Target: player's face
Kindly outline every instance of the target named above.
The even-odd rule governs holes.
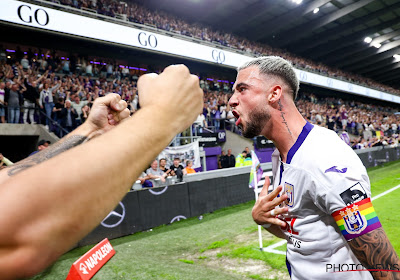
[[[233,108],[232,114],[237,118],[236,125],[242,128],[243,137],[250,138],[263,134],[263,130],[266,126],[270,118],[270,114],[268,109],[267,94],[268,85],[265,76],[261,76],[257,67],[255,65],[242,70],[238,73],[236,81],[233,87],[234,94],[229,101],[230,106]]]

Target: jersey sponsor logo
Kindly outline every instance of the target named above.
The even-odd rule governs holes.
[[[281,229],[285,231],[286,231],[291,234],[295,235],[299,235],[299,232],[295,231],[294,228],[294,224],[297,218],[298,217],[289,217],[291,218],[286,218],[282,219],[285,223],[286,221],[286,225],[282,227],[281,225]]]
[[[294,186],[292,184],[285,182],[284,188],[284,192],[288,195],[287,204],[289,207],[293,207],[294,203]]]
[[[347,172],[347,168],[338,169],[337,166],[333,166],[331,167],[327,169],[326,169],[324,173],[333,172],[341,173],[345,173]]]
[[[350,206],[352,204],[356,202],[358,202],[368,197],[368,196],[365,190],[359,182],[354,185],[340,194],[340,195],[346,206]]]
[[[357,234],[361,232],[366,228],[367,224],[367,222],[364,216],[360,213],[358,205],[354,204],[352,208],[348,208],[344,211],[340,211],[339,213],[342,217],[345,223],[344,224],[347,232],[353,234]]]

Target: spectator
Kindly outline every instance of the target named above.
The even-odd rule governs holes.
[[[93,67],[91,63],[87,63],[85,70],[86,76],[94,77],[93,76]]]
[[[203,132],[203,128],[206,127],[207,127],[207,123],[205,118],[203,114],[204,113],[200,113],[195,122],[194,123],[195,130],[199,133],[201,133]]]
[[[45,108],[44,109],[47,117],[46,120],[46,128],[49,129],[50,122],[51,118],[51,116],[54,106],[53,95],[56,90],[60,87],[60,82],[56,85],[51,88],[50,89],[49,83],[45,82],[43,90],[40,92],[39,103],[41,109]]]
[[[31,153],[29,156],[31,156],[47,148],[48,148],[51,143],[51,142],[47,140],[43,140],[43,139],[38,142],[37,150]]]
[[[193,161],[189,160],[187,160],[186,165],[186,169],[185,167],[186,174],[192,174],[197,172],[192,168],[193,164]]]
[[[54,118],[60,125],[61,123],[62,116],[61,113],[62,110],[65,106],[64,98],[61,98],[60,96],[55,104],[54,109],[53,107]]]
[[[227,107],[225,103],[222,103],[219,108],[220,114],[220,128],[223,127],[221,128],[225,129],[225,121],[227,117]]]
[[[146,173],[149,177],[153,184],[153,186],[157,186],[156,179],[160,179],[161,181],[161,182],[165,183],[165,177],[168,175],[158,168],[158,162],[159,161],[155,160],[151,163],[151,167],[146,170]]]
[[[241,151],[243,152],[237,156],[236,159],[235,167],[240,167],[244,166],[244,164],[247,154],[248,153],[244,150],[245,151]]]
[[[83,106],[81,110],[81,112],[82,112],[80,116],[81,122],[82,123],[84,123],[87,119],[89,115],[90,111],[90,108],[87,104]]]
[[[252,160],[251,153],[247,153],[243,163],[243,166],[251,166],[252,164]]]
[[[21,65],[24,71],[28,71],[28,70],[30,67],[28,57],[28,55],[24,55],[22,59],[21,60]]]
[[[27,119],[29,114],[29,119],[31,124],[35,124],[34,115],[36,105],[40,96],[39,90],[38,88],[38,84],[43,78],[47,77],[47,73],[46,75],[43,75],[38,79],[34,81],[30,84],[28,82],[28,77],[26,74],[24,81],[25,86],[27,90],[24,93],[24,112],[23,119],[24,123],[28,123]]]
[[[69,60],[65,60],[67,59],[63,60],[61,64],[62,70],[63,73],[66,74],[70,74],[70,64]]]
[[[66,130],[69,132],[70,132],[77,127],[76,123],[77,113],[74,108],[71,107],[71,101],[66,99],[65,106],[61,111],[61,126]]]
[[[0,82],[0,121],[1,123],[5,123],[5,84],[4,82]]]
[[[166,167],[167,162],[165,158],[163,158],[159,160],[159,169],[168,175],[170,175],[168,174],[172,171],[170,170]]]
[[[142,172],[138,179],[139,180],[141,185],[142,185],[142,188],[152,188],[153,186],[153,184],[150,180],[150,176],[148,175],[144,172]]]
[[[169,169],[171,170],[171,176],[177,176],[178,181],[182,181],[183,179],[183,175],[186,175],[186,171],[184,167],[180,164],[180,158],[176,157],[173,161],[173,165],[171,165]]]
[[[229,167],[228,163],[228,159],[226,155],[224,149],[223,151],[222,149],[221,154],[219,158],[219,162],[218,160],[219,167],[220,169],[227,168]]]
[[[230,149],[228,149],[228,152],[226,158],[227,156],[228,167],[235,167],[235,157],[232,153],[232,150]]]
[[[5,105],[8,106],[8,123],[19,123],[20,117],[20,108],[23,98],[19,90],[19,84],[13,82],[10,89],[5,88]]]
[[[342,105],[340,109],[340,118],[342,126],[342,130],[347,131],[348,117],[348,113],[345,107],[345,105]]]
[[[71,103],[71,106],[74,108],[75,112],[79,112],[79,114],[82,112],[82,108],[89,103],[87,102],[89,101],[81,101],[79,96],[77,94],[74,98],[74,102]],[[76,122],[78,126],[79,125],[83,122],[78,114]]]

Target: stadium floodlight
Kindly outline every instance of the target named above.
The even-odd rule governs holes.
[[[319,8],[315,8],[313,11],[314,15],[315,14],[319,12]]]
[[[376,48],[380,48],[381,46],[381,44],[379,43],[375,43],[371,45],[374,46]]]
[[[393,57],[395,58],[396,62],[400,61],[400,55],[398,54],[394,54]]]
[[[303,0],[293,0],[291,1],[297,4],[301,4]]]
[[[365,43],[371,43],[372,42],[372,38],[370,37],[366,37],[364,40]]]

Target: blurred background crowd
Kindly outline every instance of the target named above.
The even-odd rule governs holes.
[[[400,90],[391,87],[377,82],[371,79],[324,65],[305,58],[299,57],[284,50],[273,48],[265,44],[250,41],[232,34],[216,30],[209,26],[205,26],[195,23],[189,23],[163,11],[154,10],[150,10],[136,3],[125,2],[116,0],[49,0],[47,1],[72,7],[131,22],[148,25],[156,28],[176,33],[208,42],[221,45],[245,52],[256,56],[267,55],[275,55],[283,57],[292,62],[295,67],[306,70],[355,83],[361,85],[370,87],[378,90],[400,95]]]
[[[140,107],[137,91],[137,80],[141,75],[150,71],[158,72],[163,71],[155,66],[128,67],[106,58],[81,57],[77,55],[64,56],[55,50],[21,49],[17,47],[15,51],[0,57],[0,121],[11,123],[39,123],[44,125],[59,136],[71,131],[85,121],[90,113],[91,105],[96,98],[111,93],[117,93],[126,101],[132,115]],[[369,147],[379,145],[397,145],[400,125],[400,116],[395,108],[332,97],[323,97],[301,91],[297,104],[304,117],[311,122],[328,128],[337,132],[346,131],[354,137],[350,137],[355,148]],[[193,134],[209,131],[215,132],[221,129],[228,129],[234,132],[241,133],[235,126],[235,120],[228,103],[231,93],[232,82],[218,78],[200,77],[200,85],[204,92],[204,108],[193,125]]]

